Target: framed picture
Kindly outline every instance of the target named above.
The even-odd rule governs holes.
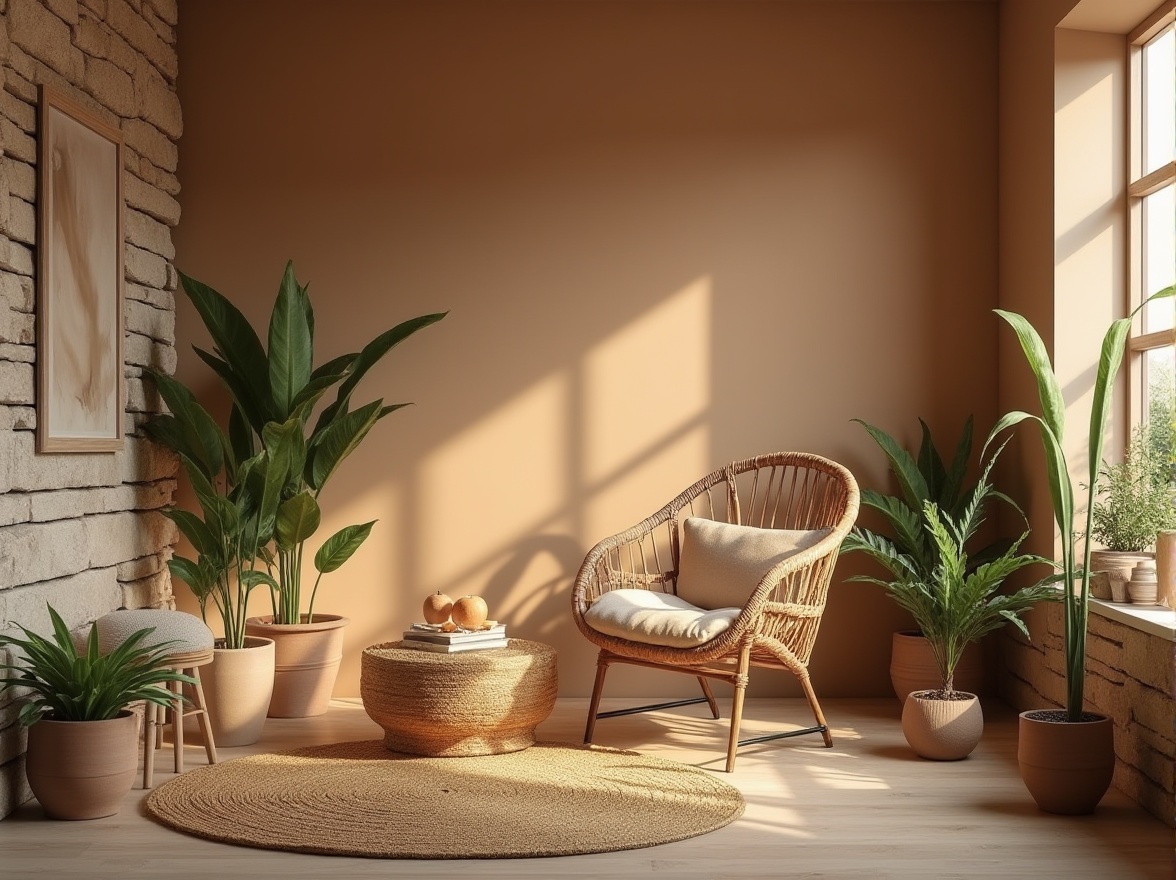
[[[124,380],[123,375],[123,140],[119,130],[51,88],[41,86],[39,110],[37,336],[37,452],[115,452],[123,447]]]

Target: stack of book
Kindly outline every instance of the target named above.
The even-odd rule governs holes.
[[[504,624],[496,624],[486,628],[472,631],[460,630],[449,632],[443,631],[440,625],[417,623],[403,634],[402,647],[411,649],[443,653],[452,653],[500,648],[507,646],[506,629]]]

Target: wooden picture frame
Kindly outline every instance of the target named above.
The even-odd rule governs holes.
[[[37,392],[37,452],[106,452],[122,450],[125,391],[123,359],[124,309],[123,186],[123,139],[120,130],[50,87],[40,87],[38,161]]]

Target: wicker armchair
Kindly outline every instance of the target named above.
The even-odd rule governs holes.
[[[597,719],[707,701],[714,719],[720,713],[707,679],[725,680],[735,686],[726,769],[732,772],[738,745],[810,733],[821,733],[828,748],[833,742],[806,669],[816,637],[839,547],[856,519],[860,494],[854,477],[843,466],[812,454],[775,453],[735,462],[699,480],[654,514],[623,533],[602,540],[587,554],[574,583],[572,601],[574,618],[582,634],[601,650],[583,741],[591,743]],[[680,521],[690,516],[767,529],[828,529],[828,533],[813,545],[781,561],[763,576],[726,631],[703,643],[688,647],[671,647],[610,635],[595,629],[584,617],[591,605],[611,590],[638,589],[676,595],[681,545]],[[738,735],[748,677],[752,667],[786,669],[798,677],[818,723],[814,727],[740,741]],[[604,713],[598,711],[605,675],[613,662],[696,675],[703,690],[702,697]]]

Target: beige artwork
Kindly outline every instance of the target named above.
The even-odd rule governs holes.
[[[64,441],[60,448],[109,448],[121,438],[120,363],[120,320],[119,163],[116,144],[51,105],[46,108],[43,153],[46,204],[43,290],[43,399],[40,413],[50,451],[55,441]]]

